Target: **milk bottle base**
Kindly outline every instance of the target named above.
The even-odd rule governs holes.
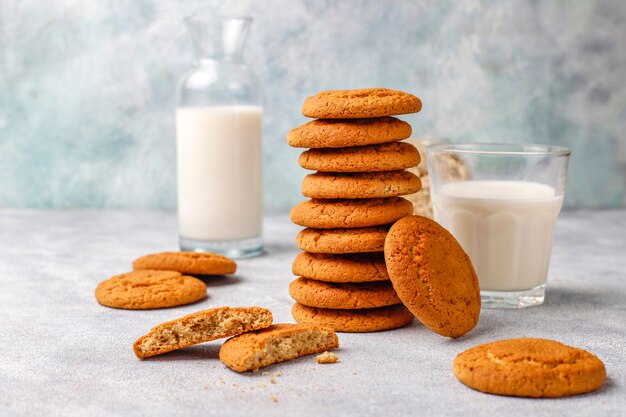
[[[263,254],[263,249],[262,238],[260,237],[239,240],[219,241],[208,241],[191,239],[181,236],[179,238],[179,244],[181,251],[200,252],[208,252],[217,253],[228,257],[237,259],[254,257]]]
[[[522,308],[540,305],[544,302],[546,285],[544,284],[528,290],[520,291],[487,291],[481,290],[481,300],[482,308],[493,309],[511,309]]]

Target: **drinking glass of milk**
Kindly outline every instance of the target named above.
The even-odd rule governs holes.
[[[479,281],[483,306],[489,308],[518,308],[541,304],[544,300],[555,226],[558,214],[562,206],[570,150],[563,147],[542,145],[474,144],[440,144],[428,146],[427,150],[433,207],[435,220],[451,232],[468,254],[475,268]],[[466,175],[461,179],[447,168],[453,164],[463,166]]]
[[[242,51],[252,20],[248,18],[230,17],[199,16],[185,19],[192,38],[196,57],[192,67],[181,78],[178,89],[178,105],[176,117],[177,181],[178,218],[181,250],[217,252],[235,258],[254,256],[262,253],[262,110],[258,84],[252,72],[242,61]]]

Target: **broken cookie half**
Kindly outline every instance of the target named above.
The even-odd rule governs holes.
[[[269,310],[259,307],[221,307],[201,311],[161,324],[155,327],[147,334],[141,337],[134,343],[133,347],[136,357],[143,359],[196,344],[236,335],[243,333],[266,328],[272,324],[272,314]]]
[[[220,360],[228,367],[238,372],[244,372],[258,369],[272,364],[290,360],[307,355],[326,351],[338,348],[339,342],[335,331],[331,328],[308,323],[300,323],[298,324],[276,324],[261,330],[233,337],[225,342],[221,348],[219,354]]]

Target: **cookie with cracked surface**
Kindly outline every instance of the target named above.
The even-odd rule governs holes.
[[[410,124],[393,117],[384,117],[373,119],[339,120],[314,120],[291,130],[287,136],[287,141],[290,146],[300,148],[341,148],[377,144],[400,141],[411,136],[412,130]]]
[[[384,248],[384,242],[390,226],[384,226],[347,229],[343,228],[337,229],[320,229],[306,228],[299,232],[296,239],[299,248],[306,252],[315,253],[337,254],[352,253],[383,252]]]
[[[221,255],[213,253],[183,252],[163,252],[161,253],[145,255],[135,260],[132,265],[134,270],[162,270],[177,271],[184,274],[201,275],[225,275],[234,273],[236,270],[236,263],[231,259]]]
[[[340,228],[358,228],[376,226],[392,223],[401,218],[412,213],[412,204],[407,200],[400,197],[391,197],[389,198],[349,200],[337,200],[315,199],[302,202],[293,208],[291,212],[291,220],[300,226],[325,229]]]
[[[300,277],[290,283],[289,290],[290,294],[294,300],[303,305],[313,307],[333,309],[346,309],[350,310],[383,307],[400,304],[401,303],[394,290],[390,281],[384,281],[360,283],[336,283],[326,282]]]
[[[439,334],[450,337],[458,337],[473,329],[478,321],[481,306],[480,291],[477,277],[469,257],[454,237],[443,227],[431,219],[415,215],[406,217],[392,225],[385,242],[385,259],[389,276],[399,297],[407,308],[425,325]]]
[[[298,162],[305,169],[323,172],[371,172],[396,171],[418,166],[421,160],[420,154],[416,147],[408,143],[400,142],[395,142],[376,145],[348,147],[336,149],[332,148],[314,149],[307,150],[300,155]]]
[[[508,396],[529,397],[545,397],[550,398],[581,394],[595,391],[604,385],[606,374],[605,366],[596,356],[584,350],[562,344],[552,340],[529,338],[502,340],[476,346],[457,355],[453,363],[453,372],[462,383],[481,392]]]
[[[407,171],[387,171],[389,172],[357,173],[333,173],[319,172],[307,175],[302,182],[302,193],[305,197],[325,199],[353,199],[376,198],[393,197],[415,193],[421,189],[420,179],[414,174]]]
[[[265,329],[236,336],[226,341],[220,349],[219,358],[228,367],[238,372],[252,371],[269,365],[294,359],[303,356],[339,348],[339,341],[335,331],[328,327],[311,324],[275,324]]]
[[[293,274],[320,281],[333,282],[363,282],[384,281],[389,279],[384,260],[383,253],[353,254],[338,255],[324,254],[316,254],[304,252],[298,254],[294,260],[292,268]]]
[[[272,324],[272,314],[269,310],[259,307],[231,307],[227,306],[200,311],[159,325],[151,329],[149,333],[137,339],[133,346],[135,355],[141,359],[169,352],[196,344],[206,342],[268,327]]]
[[[414,113],[420,112],[423,104],[418,97],[402,91],[383,88],[364,88],[366,89],[322,91],[304,100],[302,110],[303,116],[314,118],[335,119],[369,118]]]
[[[387,307],[358,310],[349,310],[327,309],[305,306],[296,302],[292,308],[292,315],[297,322],[304,322],[313,323],[330,327],[339,332],[374,332],[395,329],[409,324],[414,318],[413,314],[401,304]]]
[[[114,276],[100,283],[95,290],[95,297],[100,304],[110,307],[124,309],[152,309],[179,306],[192,303],[202,299],[206,296],[206,285],[200,280],[194,277],[182,275],[180,272],[173,271],[139,270]]]

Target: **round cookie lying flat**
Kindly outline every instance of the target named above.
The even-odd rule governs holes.
[[[388,198],[351,200],[336,200],[314,199],[302,202],[293,208],[290,217],[293,222],[301,226],[313,228],[356,228],[378,226],[392,223],[399,219],[412,213],[413,207],[409,201],[400,197],[392,197]]]
[[[206,296],[206,285],[199,279],[189,276],[183,276],[180,272],[172,271],[141,270],[118,275],[100,283],[95,290],[96,299],[100,304],[110,307],[124,309],[152,309],[178,306],[192,303],[202,299]]]
[[[161,253],[146,255],[136,259],[133,263],[133,270],[156,270],[177,271],[184,274],[211,275],[222,275],[231,274],[236,271],[236,263],[231,259],[221,255],[213,253],[181,252],[163,252]]]
[[[304,179],[302,185],[302,193],[305,197],[325,199],[354,199],[391,197],[412,194],[420,190],[421,186],[420,179],[413,173],[406,171],[388,171],[390,172],[356,173],[325,173],[321,172],[307,175]]]
[[[394,171],[418,166],[421,161],[419,151],[412,144],[400,142],[393,142],[376,145],[360,146],[336,149],[328,148],[307,150],[301,154],[298,160],[301,168],[323,172],[371,172]]]
[[[407,308],[425,325],[439,334],[450,337],[459,337],[474,328],[479,318],[481,304],[478,280],[470,259],[456,240],[449,232],[433,220],[419,216],[407,216],[392,226],[385,241],[385,260],[390,278],[399,297]]]
[[[290,146],[301,148],[340,148],[378,144],[402,140],[411,136],[412,130],[410,124],[392,117],[373,119],[343,120],[314,120],[291,130],[287,136],[287,141]]]
[[[390,282],[386,281],[363,283],[333,283],[318,281],[300,277],[290,283],[289,290],[290,294],[294,300],[303,305],[314,307],[334,309],[359,309],[383,307],[400,304],[400,302]]]
[[[410,311],[400,304],[387,307],[357,310],[343,310],[318,308],[305,306],[296,302],[292,308],[292,316],[298,322],[312,323],[330,327],[339,332],[372,332],[395,329],[409,324],[414,318]]]
[[[366,88],[368,89],[344,90],[324,91],[305,99],[302,109],[303,116],[314,118],[335,119],[369,118],[420,112],[422,105],[421,100],[414,95],[400,91],[383,88]]]
[[[352,253],[358,253],[381,252],[384,250],[384,243],[389,227],[387,226],[379,226],[375,227],[371,227],[348,229],[343,228],[337,229],[320,229],[306,228],[299,232],[296,239],[299,248],[306,252],[315,253],[337,254]]]
[[[295,275],[301,276],[321,281],[332,282],[361,282],[384,281],[389,279],[384,261],[384,257],[382,253],[340,255],[316,254],[304,252],[297,255],[293,263],[292,270]]]
[[[466,385],[481,392],[518,397],[545,397],[552,398],[587,393],[599,389],[605,382],[606,371],[603,362],[592,354],[584,350],[565,345],[555,341],[543,339],[521,338],[517,339],[503,340],[477,346],[461,353],[453,361],[453,371],[457,378]]]

